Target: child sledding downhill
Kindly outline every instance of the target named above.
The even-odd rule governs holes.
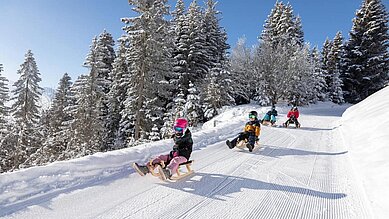
[[[237,137],[230,141],[228,140],[227,139],[226,143],[230,149],[242,144],[247,146],[246,147],[250,150],[248,151],[252,152],[259,137],[260,133],[260,122],[258,119],[258,115],[256,111],[252,111],[249,113],[249,117],[250,121],[246,123],[245,127],[244,128],[244,132],[241,132],[238,137]]]
[[[297,108],[297,107],[293,106],[295,107],[292,107],[290,111],[288,112],[287,116],[288,120],[283,124],[284,127],[288,127],[291,124],[295,124],[296,129],[297,128],[300,128],[300,123],[298,121],[299,116],[299,112]]]
[[[261,124],[268,125],[270,122],[271,126],[275,126],[276,118],[277,115],[278,117],[277,109],[276,111],[274,104],[271,109],[272,110],[270,110],[266,113],[261,121]]]
[[[191,173],[190,164],[193,162],[189,160],[192,150],[193,142],[190,130],[187,128],[188,124],[187,120],[183,118],[180,118],[175,121],[174,127],[174,133],[172,137],[174,142],[173,150],[168,154],[160,155],[144,165],[140,165],[136,163],[133,164],[133,168],[142,176],[146,175],[147,173],[151,173],[152,175],[160,177],[162,180],[171,179],[179,179]],[[187,172],[184,174],[180,173],[179,166],[185,164],[187,168]],[[158,172],[155,172],[155,169],[158,169]]]

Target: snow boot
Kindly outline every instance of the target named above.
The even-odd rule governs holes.
[[[249,152],[252,152],[254,147],[252,144],[248,143],[247,146],[247,147],[249,150]]]
[[[172,174],[170,169],[168,168],[163,168],[160,166],[158,166],[158,168],[160,175],[161,180],[165,181],[166,180],[171,178]]]
[[[135,163],[132,165],[135,170],[142,176],[145,176],[148,172],[149,174],[149,168],[147,166],[139,165],[136,163]]]
[[[227,140],[226,142],[227,146],[231,149],[235,147],[231,144],[230,140]]]
[[[236,138],[231,141],[227,140],[226,143],[230,149],[232,149],[236,146],[238,138],[237,140]]]

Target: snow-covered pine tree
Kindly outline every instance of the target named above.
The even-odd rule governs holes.
[[[214,66],[211,70],[207,75],[207,78],[204,80],[208,83],[204,83],[205,87],[203,89],[202,97],[203,103],[202,101],[203,106],[202,109],[204,112],[204,119],[206,122],[218,114],[218,110],[223,106],[230,105],[235,101],[230,95],[228,91],[222,83],[227,80],[224,79],[229,73],[223,69],[222,65],[219,66]]]
[[[311,51],[311,60],[312,64],[314,67],[313,77],[315,80],[315,84],[313,88],[313,95],[310,99],[310,102],[315,103],[318,101],[325,101],[326,99],[326,91],[327,89],[325,80],[322,68],[321,67],[322,65],[320,53],[316,45]]]
[[[236,46],[232,50],[230,60],[231,81],[230,85],[233,91],[232,96],[235,100],[235,104],[246,104],[250,102],[250,98],[253,92],[250,91],[251,86],[249,86],[251,80],[246,80],[253,77],[253,67],[252,63],[251,50],[246,47],[246,39],[243,37],[238,40]]]
[[[155,123],[150,133],[149,137],[151,141],[157,141],[161,139],[159,135],[160,135],[159,129],[158,128],[156,124]]]
[[[7,118],[8,118],[9,114],[9,108],[6,104],[9,100],[9,90],[7,85],[8,81],[1,73],[3,71],[3,67],[1,63],[0,65],[0,173],[7,171],[10,169],[10,161],[12,149],[12,147],[8,144],[7,137],[10,133],[10,125]]]
[[[191,127],[195,127],[197,126],[199,122],[203,120],[202,116],[203,114],[201,111],[200,98],[198,90],[192,82],[189,82],[189,86],[188,93],[185,105],[185,114]]]
[[[106,126],[106,110],[107,96],[104,91],[107,83],[108,83],[104,73],[107,73],[102,69],[106,68],[105,64],[103,61],[103,56],[100,51],[99,40],[96,36],[92,41],[89,54],[87,55],[83,66],[89,69],[89,74],[84,89],[85,93],[79,94],[79,98],[77,101],[79,102],[78,107],[82,107],[84,109],[78,109],[80,114],[84,114],[80,122],[85,125],[82,129],[83,134],[84,134],[80,140],[82,145],[84,143],[88,150],[88,154],[83,154],[82,156],[100,151],[105,150],[107,146],[106,135],[107,131]]]
[[[174,102],[174,108],[173,106],[174,114],[174,119],[176,119],[182,117],[186,117],[187,115],[185,113],[185,107],[186,101],[184,93],[182,89],[180,89],[180,93],[178,93],[177,97],[173,100]]]
[[[220,73],[218,72],[211,72],[206,79],[208,82],[203,90],[202,97],[203,101],[204,119],[206,122],[215,116],[219,114],[217,110],[222,107],[223,104],[221,99],[221,95],[222,93],[218,83],[216,82],[217,78],[216,74]]]
[[[12,114],[16,121],[18,127],[17,142],[15,146],[15,150],[13,156],[13,168],[27,167],[32,165],[28,160],[31,154],[32,154],[40,147],[41,143],[40,144],[41,137],[39,134],[37,125],[40,119],[40,107],[38,103],[41,97],[43,89],[38,84],[41,80],[39,71],[35,59],[31,50],[28,50],[25,56],[25,60],[17,72],[21,77],[14,83],[15,88],[12,92],[14,96],[11,100],[15,100],[12,106]]]
[[[8,122],[9,110],[10,110],[8,106],[6,105],[9,100],[9,98],[8,79],[3,76],[1,72],[3,71],[3,68],[1,63],[0,66],[0,139],[4,138],[8,131]],[[1,140],[0,141],[0,147],[1,145]]]
[[[227,51],[230,47],[227,42],[227,35],[224,29],[220,25],[220,20],[217,16],[221,13],[215,9],[217,3],[213,0],[207,0],[206,5],[204,16],[203,28],[205,32],[206,46],[206,54],[208,58],[209,68],[208,74],[212,74],[211,77],[216,77],[213,83],[218,83],[217,87],[219,87],[221,93],[220,100],[220,107],[226,105],[230,105],[234,104],[234,100],[231,96],[233,92],[232,84],[230,72],[230,67],[227,56]],[[205,88],[207,85],[209,81],[205,80]]]
[[[15,155],[16,147],[18,139],[18,130],[16,126],[17,125],[11,124],[9,127],[8,131],[5,136],[3,136],[0,140],[0,173],[5,172],[16,169],[15,164],[15,158],[14,160]]]
[[[271,46],[275,46],[278,45],[277,35],[279,34],[277,28],[278,24],[280,21],[282,14],[282,9],[284,6],[282,2],[277,1],[274,6],[267,18],[263,27],[264,27],[261,34],[259,39],[264,42],[272,43],[271,44]]]
[[[88,76],[84,75],[79,76],[70,89],[69,95],[70,105],[65,110],[70,116],[72,119],[64,123],[63,138],[67,143],[67,147],[63,153],[59,157],[60,160],[77,158],[95,153],[101,150],[100,149],[102,140],[101,135],[102,129],[102,125],[98,117],[99,112],[97,106],[91,103],[97,103],[95,92],[96,85],[90,77],[94,77],[90,73]]]
[[[225,71],[228,67],[224,65],[227,60],[227,51],[230,47],[227,42],[227,35],[224,29],[220,25],[220,18],[217,16],[221,13],[215,9],[217,3],[213,0],[207,0],[206,5],[207,6],[205,10],[204,17],[204,22],[203,22],[206,39],[206,46],[210,64],[210,68],[215,67],[221,66]]]
[[[302,46],[304,45],[304,34],[302,24],[301,18],[300,16],[296,16],[294,22],[294,38],[299,45]]]
[[[353,20],[353,24],[349,39],[346,43],[343,68],[341,77],[344,84],[343,88],[345,101],[352,103],[357,103],[373,93],[384,87],[388,81],[389,61],[389,52],[388,13],[380,0],[364,0],[360,9],[356,12],[356,16]]]
[[[126,58],[129,65],[129,74],[130,72],[129,85],[132,87],[128,89],[126,101],[124,101],[125,107],[122,112],[122,119],[129,120],[125,123],[127,128],[130,123],[134,127],[133,132],[127,134],[126,142],[133,142],[133,140],[147,139],[152,128],[156,123],[160,128],[163,124],[162,120],[167,103],[171,101],[171,94],[172,88],[166,79],[172,78],[171,65],[172,65],[171,54],[171,37],[169,37],[169,26],[164,17],[169,14],[167,0],[157,0],[153,1],[147,0],[129,0],[129,4],[134,6],[133,10],[141,16],[129,18],[123,18],[122,20],[126,25],[123,29],[126,31],[130,46],[126,54]]]
[[[174,64],[173,62],[174,80],[171,80],[171,82],[174,86],[178,87],[179,84],[184,89],[186,95],[186,89],[188,88],[188,84],[190,79],[189,70],[189,46],[190,48],[189,39],[189,22],[187,14],[185,12],[185,6],[183,0],[178,0],[175,9],[172,13],[172,17],[173,17],[171,25],[172,32],[174,33],[174,44],[172,53]],[[178,90],[175,90],[174,93],[178,93]]]
[[[108,140],[108,145],[109,149],[117,149],[125,147],[124,141],[125,139],[124,130],[120,130],[120,122],[122,118],[121,111],[125,108],[123,103],[126,98],[127,93],[129,73],[127,63],[126,61],[127,41],[123,35],[118,41],[119,43],[119,47],[117,52],[117,56],[114,61],[112,71],[110,75],[112,82],[112,86],[108,95],[108,109],[109,107],[108,122],[109,131]]]
[[[66,72],[61,78],[53,100],[49,110],[44,116],[42,115],[41,123],[45,126],[47,130],[44,135],[45,139],[42,146],[34,155],[34,162],[38,164],[42,164],[58,160],[58,159],[65,150],[67,146],[67,142],[63,135],[64,125],[72,119],[66,110],[71,104],[69,96],[70,96],[70,89],[72,84],[70,76]]]
[[[294,15],[292,6],[288,3],[287,5],[280,1],[276,1],[275,5],[270,14],[265,22],[264,28],[260,37],[262,41],[270,42],[274,48],[276,46],[279,44],[285,45],[289,45],[293,42],[299,44],[297,45],[303,46],[304,42],[304,34],[302,29],[301,18]]]
[[[300,49],[304,46],[303,33],[300,18],[293,15],[293,10],[290,4],[286,5],[277,1],[266,21],[260,37],[260,43],[257,47],[253,57],[253,61],[255,69],[255,73],[258,83],[257,91],[255,97],[261,104],[275,104],[281,98],[285,98],[291,100],[291,97],[296,95],[287,92],[291,89],[291,84],[297,84],[300,82],[294,81],[301,77],[292,73],[299,73],[294,70],[294,66],[289,64],[290,59],[298,53],[306,54]],[[305,63],[310,61],[309,56],[303,56],[308,59],[303,62]],[[296,57],[300,62],[302,60]],[[298,91],[292,91],[294,92],[301,93]],[[300,99],[300,97],[293,97],[295,98]]]
[[[340,104],[344,102],[342,88],[341,89],[342,83],[342,82],[340,78],[341,66],[341,58],[343,54],[343,37],[341,33],[342,32],[337,32],[337,33],[332,42],[330,50],[327,57],[328,61],[327,62],[327,72],[329,81],[327,90],[328,94],[329,100],[333,101],[332,102]]]
[[[109,149],[109,146],[112,142],[112,136],[115,131],[112,126],[111,122],[109,119],[108,98],[108,94],[110,90],[112,81],[110,75],[112,71],[113,65],[114,60],[116,56],[115,52],[113,48],[114,44],[114,41],[110,33],[105,30],[98,36],[95,48],[95,57],[87,57],[86,61],[84,65],[92,70],[93,67],[96,72],[97,92],[99,102],[98,102],[100,110],[99,117],[104,127],[105,132],[101,133],[103,140],[101,147],[101,151],[105,151]]]
[[[331,82],[331,76],[329,75],[328,68],[328,55],[331,49],[332,45],[332,41],[327,38],[323,44],[321,54],[321,68],[325,81],[325,87],[326,99],[328,99],[328,87]]]
[[[190,5],[188,9],[187,17],[188,21],[189,40],[188,62],[189,72],[189,80],[193,82],[197,86],[201,84],[206,76],[209,70],[210,65],[209,60],[207,56],[206,40],[206,36],[203,28],[204,16],[197,2],[197,0],[193,0]]]

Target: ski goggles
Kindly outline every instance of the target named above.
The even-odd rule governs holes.
[[[174,131],[176,132],[183,133],[183,130],[185,130],[181,127],[174,127]]]
[[[255,120],[256,116],[254,115],[249,115],[249,118],[254,118]]]

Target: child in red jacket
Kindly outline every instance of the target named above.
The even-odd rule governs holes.
[[[290,123],[295,124],[298,129],[300,127],[300,123],[298,122],[299,114],[298,108],[294,106],[288,113],[287,116],[288,119],[284,124],[285,127],[288,127]]]

